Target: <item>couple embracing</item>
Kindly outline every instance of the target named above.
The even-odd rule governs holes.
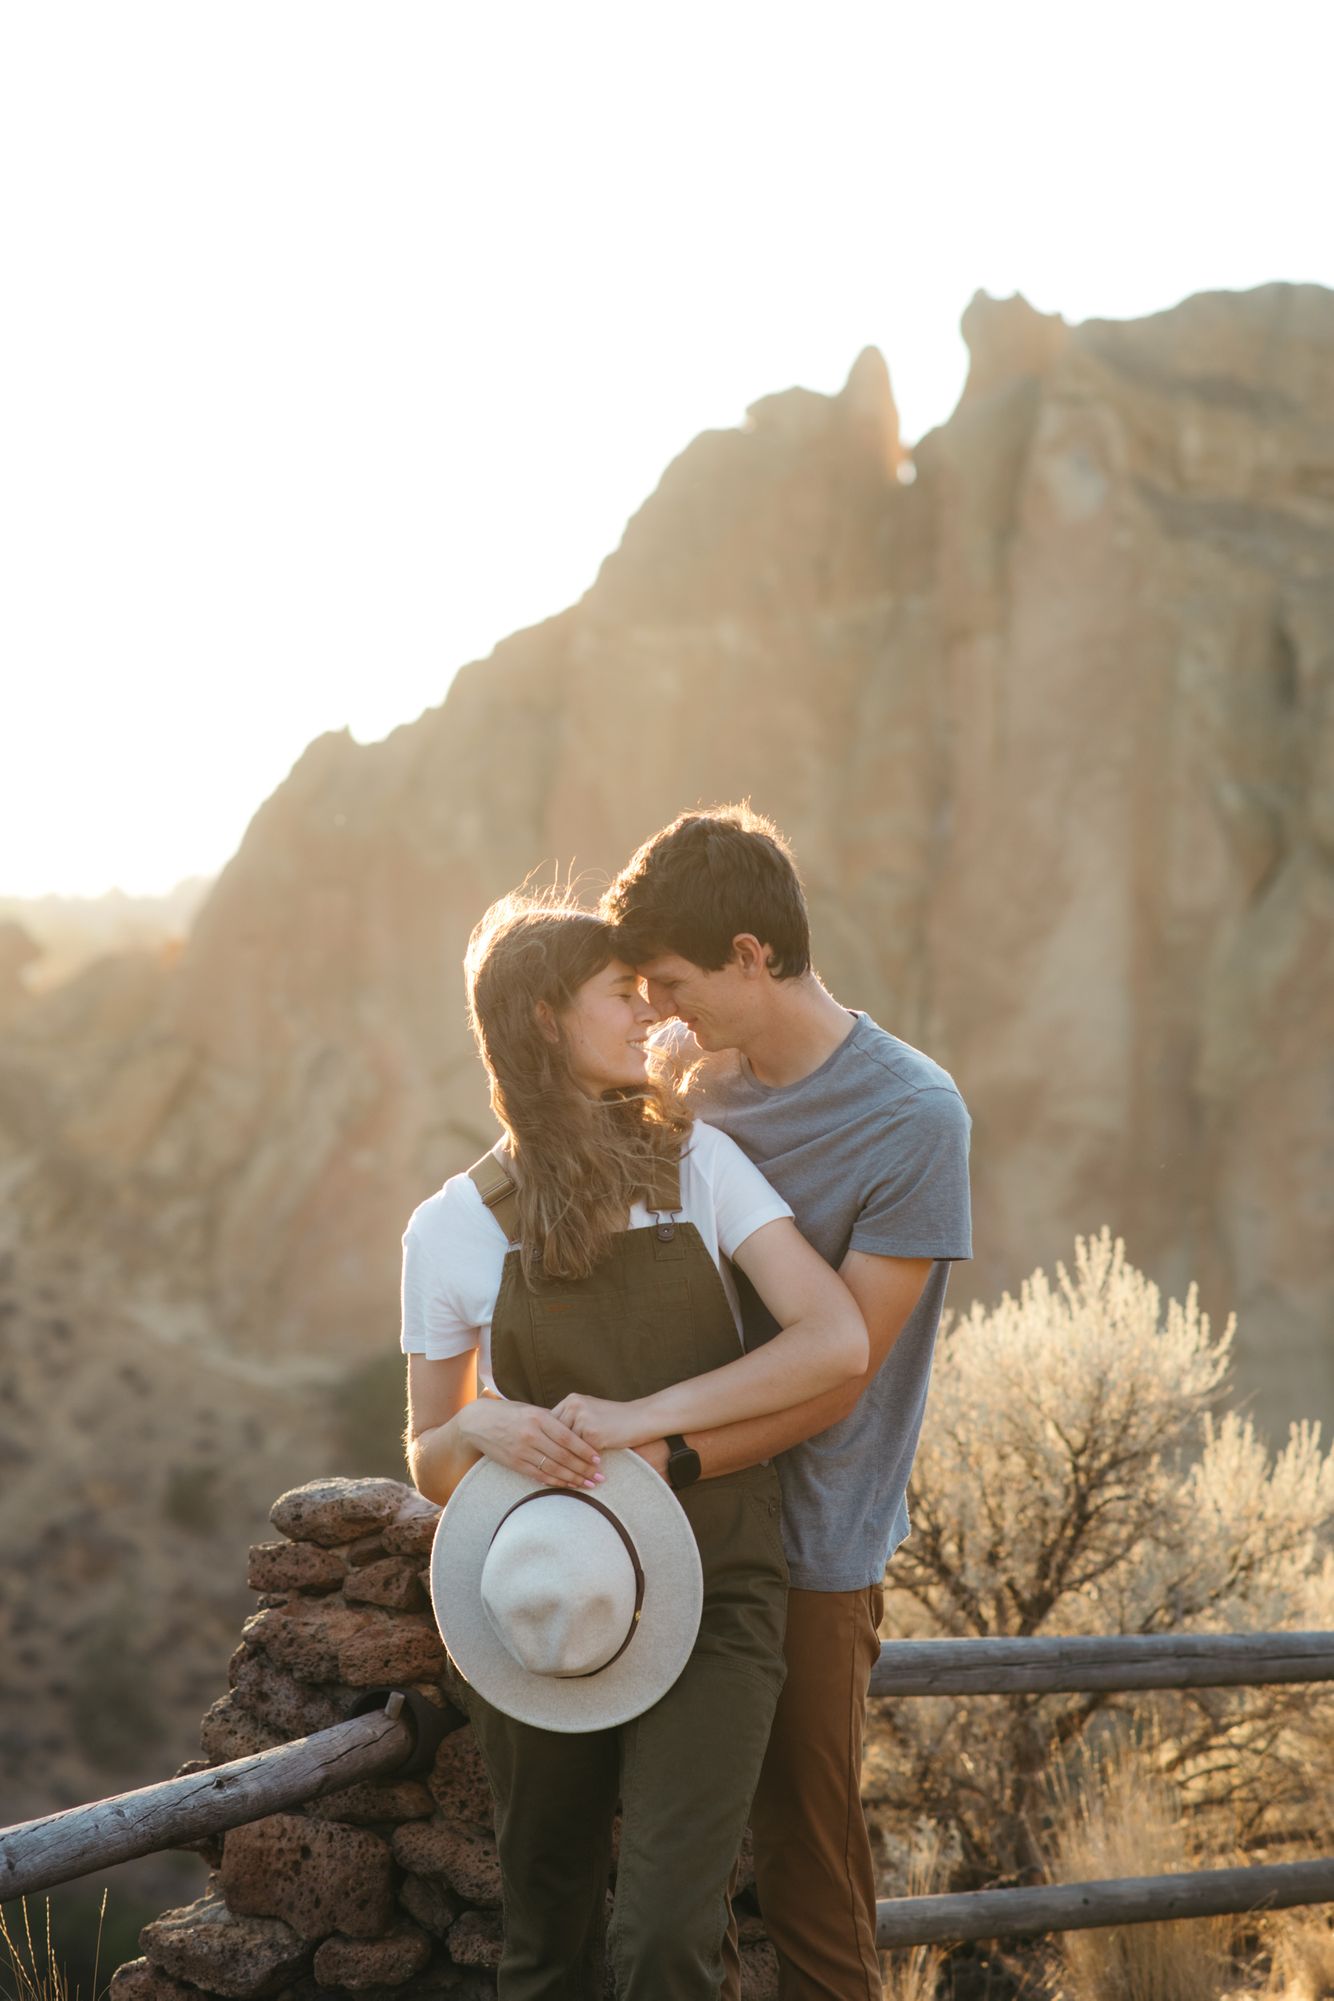
[[[858,1790],[868,1677],[877,1653],[885,1563],[909,1529],[905,1497],[951,1259],[969,1257],[968,1114],[950,1076],[927,1056],[832,998],[812,969],[806,904],[792,856],[777,829],[746,806],[688,813],[645,843],[592,913],[556,897],[504,899],[477,926],[465,960],[470,1016],[502,1135],[494,1150],[416,1209],[404,1238],[403,1347],[409,1358],[409,1464],[419,1489],[446,1505],[432,1562],[436,1611],[494,1789],[505,1905],[500,2001],[592,2001],[603,1994],[603,1941],[622,2001],[736,1997],[739,1965],[727,1889],[748,1818],[754,1826],[756,1885],[786,2001],[867,2001],[880,1995],[872,1857]],[[606,1885],[617,1802],[621,1821],[615,1904],[605,1925]]]

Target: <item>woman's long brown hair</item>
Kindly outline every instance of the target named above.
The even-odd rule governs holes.
[[[538,1258],[543,1275],[573,1280],[587,1276],[608,1253],[613,1236],[627,1228],[630,1205],[647,1192],[656,1162],[678,1159],[693,1120],[683,1103],[652,1074],[643,1085],[591,1099],[575,1084],[559,1019],[582,985],[618,957],[614,929],[557,890],[535,895],[513,893],[489,908],[471,935],[465,960],[470,1025],[489,1077],[491,1106],[503,1129],[516,1180],[525,1272]],[[545,1027],[538,1013],[541,1002],[551,1012]]]

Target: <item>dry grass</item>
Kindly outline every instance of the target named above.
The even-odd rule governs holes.
[[[1073,1777],[1064,1776],[1053,1786],[1054,1826],[1046,1841],[1051,1880],[1065,1882],[1174,1873],[1196,1866],[1175,1789],[1140,1747],[1124,1737],[1085,1762]],[[1227,1919],[1200,1919],[1060,1933],[1055,1940],[1058,1971],[1055,1985],[1063,2001],[1215,2001],[1226,1985],[1232,1923]]]
[[[884,2001],[934,2001],[947,1954],[941,1945],[928,1944],[894,1950],[882,1956]],[[938,1889],[947,1867],[940,1828],[935,1824],[923,1822],[914,1831],[903,1893],[908,1896],[927,1896]]]
[[[8,1956],[8,1967],[0,1965],[0,1990],[13,2001],[79,2001],[78,1986],[71,1991],[63,1969],[56,1960],[52,1931],[50,1899],[46,1899],[40,1949],[34,1941],[27,1898],[20,1900],[21,1937],[16,1940],[6,1920],[4,1909],[0,1907],[0,1942]],[[91,2001],[102,2001],[98,1980],[102,1924],[106,1913],[107,1893],[104,1889],[99,1910],[97,1941],[93,1965]]]
[[[1326,2001],[1326,1997],[1334,1997],[1334,1920],[1315,1910],[1302,1909],[1273,1914],[1265,1923],[1265,1938],[1271,1957],[1271,1974],[1264,1992],[1269,2001]]]

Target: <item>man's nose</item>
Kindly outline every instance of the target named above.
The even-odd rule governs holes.
[[[651,1011],[653,1019],[658,1020],[670,1017],[674,1012],[670,998],[654,981],[649,980],[645,982],[645,996],[648,1007]]]

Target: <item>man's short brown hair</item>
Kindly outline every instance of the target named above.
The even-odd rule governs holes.
[[[770,972],[779,979],[796,977],[811,971],[809,918],[803,889],[788,845],[773,822],[744,803],[685,813],[649,839],[616,878],[600,902],[600,915],[617,927],[625,960],[636,965],[668,951],[707,971],[718,971],[732,959],[734,937],[748,933],[770,948]]]

